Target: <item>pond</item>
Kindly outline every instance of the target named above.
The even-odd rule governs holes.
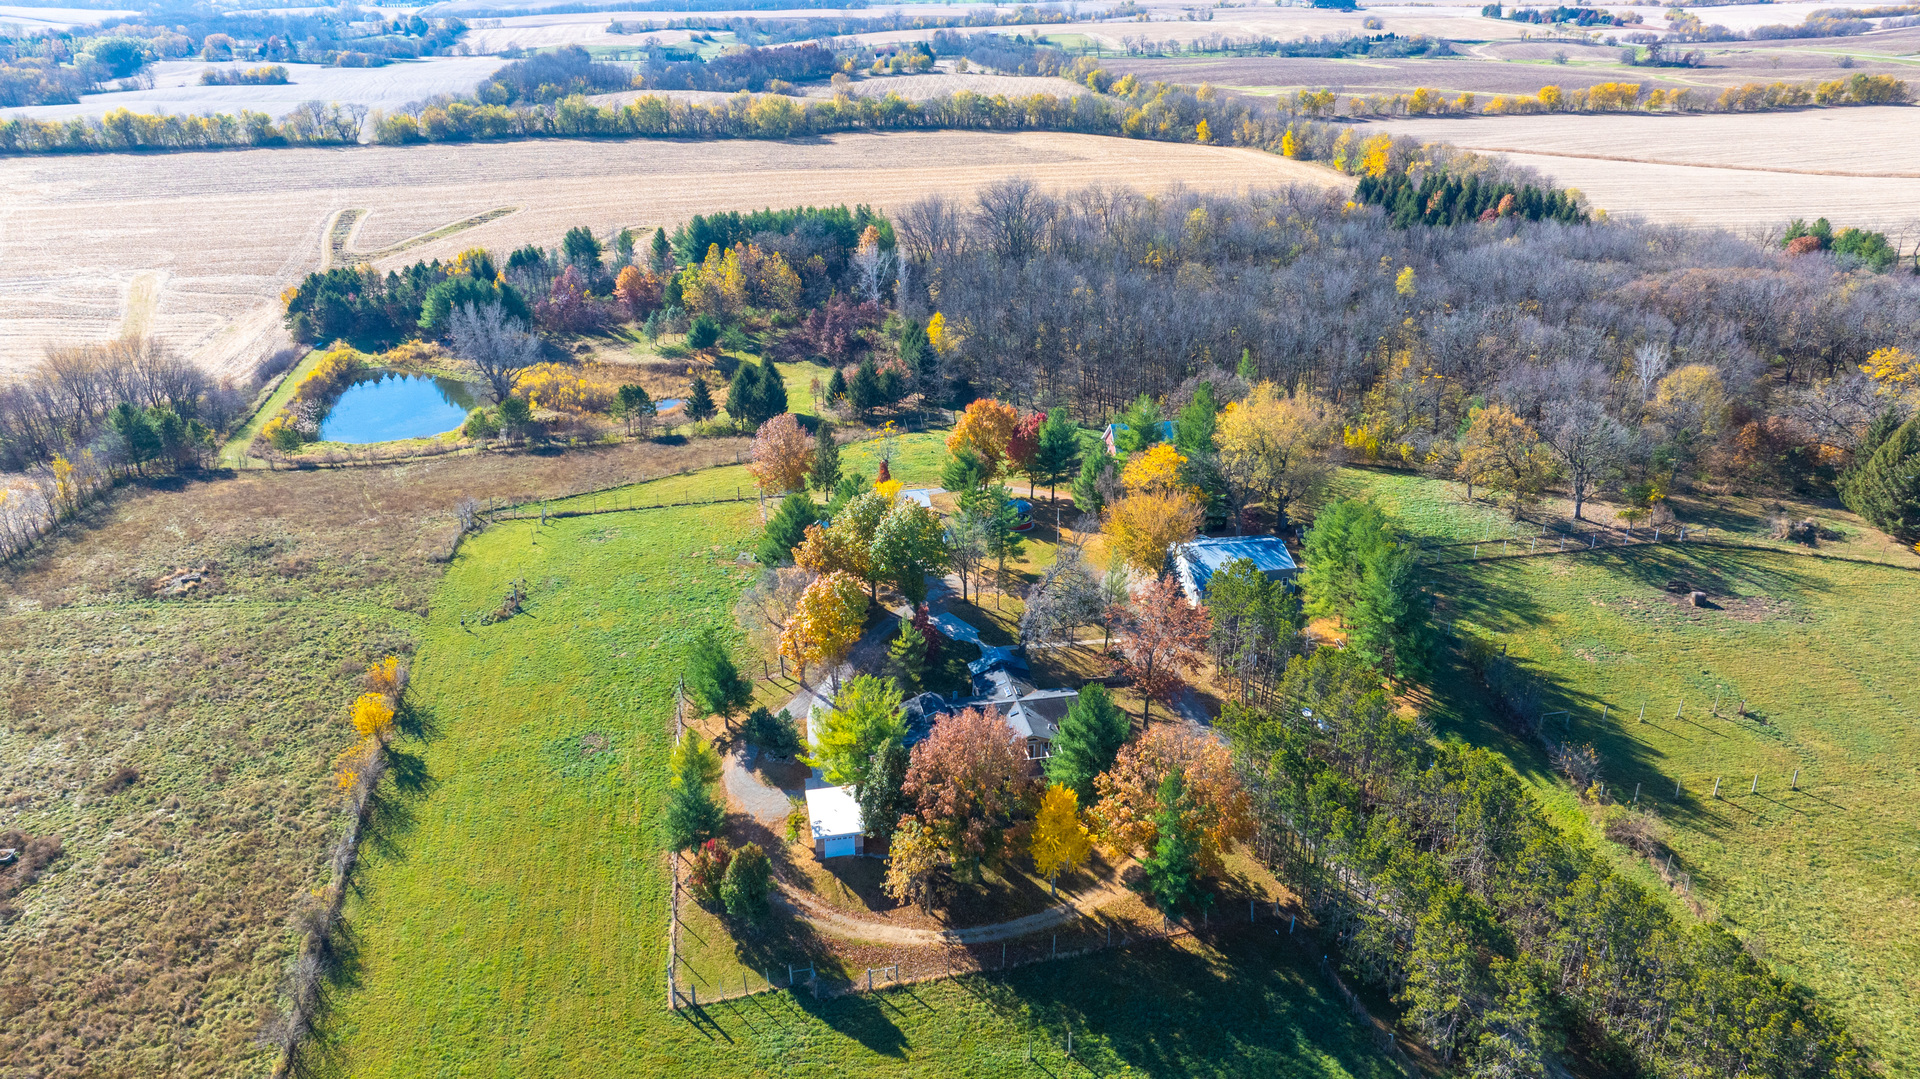
[[[322,441],[361,444],[434,436],[460,427],[469,411],[483,403],[478,386],[456,380],[409,372],[373,369],[355,381],[340,397],[321,422],[320,437]]]

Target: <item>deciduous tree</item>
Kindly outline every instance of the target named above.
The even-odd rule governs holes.
[[[905,794],[914,802],[920,823],[946,846],[961,880],[978,881],[981,864],[999,853],[1005,832],[1029,796],[1031,782],[1027,774],[1024,750],[1014,732],[994,712],[971,708],[939,720],[928,737],[913,749],[904,787]]]
[[[795,664],[803,681],[808,667],[824,662],[834,670],[859,638],[867,605],[867,597],[858,580],[844,572],[831,572],[818,577],[800,596],[780,635],[779,646],[781,654]]]
[[[1124,855],[1152,850],[1161,837],[1169,805],[1161,796],[1163,782],[1171,774],[1181,775],[1183,798],[1177,811],[1193,838],[1196,862],[1205,873],[1220,873],[1224,854],[1253,835],[1252,804],[1234,769],[1231,751],[1222,743],[1186,725],[1165,725],[1153,728],[1121,749],[1112,768],[1095,779],[1098,800],[1091,812],[1096,838],[1106,847]]]
[[[1049,881],[1050,892],[1057,896],[1057,878],[1060,873],[1077,870],[1091,854],[1091,842],[1088,830],[1080,818],[1077,794],[1072,788],[1055,783],[1044,792],[1032,832],[1031,851],[1038,872]]]
[[[814,449],[811,441],[792,413],[781,413],[762,424],[753,442],[752,457],[748,470],[763,491],[782,492],[803,490],[813,461]]]
[[[1475,481],[1508,494],[1513,515],[1517,521],[1523,506],[1536,498],[1550,480],[1553,464],[1551,456],[1529,423],[1502,405],[1491,405],[1474,411],[1468,426],[1461,438],[1456,475],[1468,485],[1468,498]]]
[[[1151,703],[1157,699],[1170,706],[1186,685],[1179,672],[1198,670],[1211,628],[1206,611],[1189,603],[1177,582],[1170,576],[1149,579],[1134,589],[1125,617],[1124,637],[1120,643],[1123,670],[1143,697],[1142,726],[1149,724]]]
[[[952,859],[945,840],[917,818],[908,817],[901,820],[890,843],[888,863],[882,890],[899,902],[911,902],[925,912],[943,909],[952,901],[955,893]]]
[[[991,398],[981,398],[967,405],[946,441],[948,452],[957,454],[963,449],[970,451],[978,457],[985,467],[985,478],[990,480],[1000,475],[1005,467],[1007,447],[1019,422],[1019,416],[1014,408]]]
[[[850,680],[835,699],[832,709],[814,719],[813,751],[801,759],[811,767],[820,768],[829,783],[855,787],[856,793],[866,787],[877,761],[888,744],[902,741],[907,731],[902,713],[903,695],[891,680],[862,674]]]
[[[1176,491],[1168,493],[1142,493],[1129,495],[1108,506],[1103,516],[1103,529],[1116,550],[1122,553],[1130,566],[1141,573],[1158,574],[1164,571],[1170,548],[1194,539],[1204,522],[1204,511],[1188,492]]]
[[[1272,384],[1264,382],[1256,386],[1246,399],[1230,404],[1221,416],[1217,434],[1223,471],[1232,482],[1265,501],[1276,524],[1283,523],[1294,503],[1314,504],[1328,481],[1330,470],[1325,454],[1340,429],[1330,404],[1305,389],[1285,395]]]

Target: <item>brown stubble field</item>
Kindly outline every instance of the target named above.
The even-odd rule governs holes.
[[[559,454],[450,457],[392,467],[226,474],[159,490],[126,486],[23,563],[0,573],[0,830],[60,839],[64,853],[0,911],[0,1077],[266,1074],[272,1055],[253,1043],[298,938],[293,921],[325,879],[326,854],[342,823],[331,789],[330,761],[353,740],[345,715],[367,661],[387,653],[410,654],[457,530],[452,508],[459,499],[564,494],[736,459],[746,441],[731,438],[671,447],[646,443]],[[195,590],[174,599],[153,596],[152,582],[184,568],[205,573]]]
[[[1884,106],[1715,115],[1577,114],[1390,121],[1369,127],[1505,156],[1584,192],[1594,205],[1614,213],[1691,226],[1740,229],[1784,227],[1791,218],[1829,217],[1836,224],[1886,229],[1891,240],[1904,233],[1907,250],[1920,236],[1920,162],[1912,148],[1920,143],[1920,107]]]
[[[321,265],[323,233],[337,211],[368,210],[352,240],[355,251],[369,252],[496,208],[516,210],[486,224],[415,246],[379,264],[383,269],[418,259],[444,258],[475,244],[502,250],[528,243],[554,244],[569,226],[670,228],[695,213],[805,204],[867,203],[893,209],[933,193],[963,195],[1003,177],[1024,176],[1056,189],[1102,181],[1155,189],[1178,185],[1217,190],[1296,183],[1351,183],[1329,170],[1250,150],[1047,133],[910,132],[780,141],[559,141],[334,149],[280,149],[173,155],[101,155],[0,160],[0,189],[10,193],[0,211],[0,379],[31,365],[46,344],[109,338],[121,329],[133,283],[144,275],[158,286],[147,323],[154,333],[217,372],[239,374],[281,342],[277,297],[288,284]]]

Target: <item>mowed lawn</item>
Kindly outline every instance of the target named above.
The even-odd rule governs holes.
[[[1920,1069],[1920,738],[1920,572],[1777,550],[1667,545],[1435,566],[1431,571],[1443,621],[1506,652],[1547,686],[1539,708],[1547,735],[1596,748],[1610,798],[1652,807],[1697,901],[1779,969],[1837,1007],[1896,1075]],[[1442,735],[1503,749],[1567,826],[1600,837],[1592,819],[1550,767],[1545,747],[1497,723],[1477,679],[1456,668],[1435,685],[1436,725]],[[1361,483],[1420,534],[1448,539],[1501,525],[1485,507],[1443,506],[1451,486],[1406,477],[1378,477]],[[1697,610],[1663,589],[1673,579],[1707,590],[1715,607]],[[1604,842],[1640,881],[1668,892],[1648,863]],[[1868,544],[1857,522],[1841,522],[1853,548]],[[1447,560],[1468,554],[1456,547],[1434,555]]]
[[[755,571],[735,557],[757,537],[758,508],[745,502],[500,524],[463,544],[434,600],[410,691],[431,733],[399,744],[425,774],[369,852],[349,914],[357,963],[323,1030],[327,1071],[338,1076],[986,1076],[1031,1074],[1027,1040],[1037,1033],[1039,1058],[1056,1075],[1065,1061],[1046,1039],[1074,1030],[1076,1053],[1106,1074],[1336,1076],[1396,1075],[1307,960],[1309,944],[1244,931],[1216,949],[1154,945],[980,977],[827,1001],[785,992],[671,1015],[664,1009],[668,864],[659,847],[672,690],[690,641],[707,626],[731,627],[731,607]],[[730,492],[743,471],[733,466],[662,481],[678,495]],[[523,613],[494,625],[476,624],[519,579],[528,593]]]

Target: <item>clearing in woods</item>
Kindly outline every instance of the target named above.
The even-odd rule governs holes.
[[[1220,191],[1300,182],[1346,188],[1354,182],[1334,171],[1252,150],[1057,133],[908,132],[842,135],[787,141],[549,141],[341,149],[275,149],[196,154],[57,156],[0,160],[0,190],[9,191],[7,225],[0,240],[0,291],[9,301],[0,320],[0,378],[37,362],[44,344],[104,339],[123,324],[128,283],[141,273],[165,273],[151,322],[151,332],[220,375],[242,374],[284,341],[278,298],[284,288],[331,257],[336,264],[359,255],[383,271],[418,260],[446,259],[476,244],[501,254],[523,244],[554,245],[569,227],[586,224],[603,236],[622,228],[671,228],[697,213],[782,206],[866,203],[893,211],[932,193],[963,197],[990,182],[1021,175],[1055,190],[1102,180],[1153,190],[1178,184]],[[349,209],[364,213],[336,234]],[[523,209],[489,219],[506,206]]]
[[[1539,714],[1566,712],[1543,726],[1546,740],[1594,746],[1609,800],[1639,804],[1659,817],[1662,843],[1673,855],[1670,890],[1652,861],[1599,838],[1596,816],[1553,771],[1546,747],[1498,722],[1475,675],[1456,669],[1435,688],[1439,733],[1501,750],[1567,826],[1592,832],[1631,875],[1680,903],[1684,890],[1789,978],[1804,983],[1837,1009],[1896,1075],[1920,1070],[1920,819],[1913,762],[1920,759],[1920,625],[1912,601],[1920,591],[1920,561],[1837,507],[1805,507],[1849,537],[1811,552],[1769,539],[1765,510],[1679,505],[1678,518],[1720,537],[1769,549],[1669,544],[1436,566],[1439,617],[1467,640],[1484,640],[1542,682]],[[1460,506],[1457,485],[1391,474],[1347,472],[1346,483],[1375,497],[1417,533],[1444,541],[1493,535],[1480,554],[1495,554],[1502,535],[1521,537],[1509,549],[1522,551],[1540,527],[1512,524],[1483,504]],[[1711,606],[1697,609],[1664,588],[1672,580],[1706,591]],[[1469,558],[1468,549],[1448,548],[1432,558]]]
[[[669,865],[660,848],[673,687],[689,643],[710,625],[734,634],[731,609],[756,568],[739,560],[760,528],[755,506],[745,503],[501,523],[466,541],[436,593],[414,668],[413,698],[436,734],[403,747],[421,758],[427,794],[405,804],[406,828],[370,851],[349,916],[357,946],[356,982],[323,1028],[328,1072],[342,1076],[579,1075],[1008,1076],[1030,1074],[1029,1035],[1039,1065],[1059,1068],[1069,1026],[1079,1061],[1109,1075],[1125,1067],[1153,1075],[1397,1076],[1297,945],[1249,931],[1221,946],[1162,943],[834,1000],[788,991],[668,1013],[664,1006]],[[745,470],[728,466],[669,481],[687,494],[731,495]],[[493,625],[476,625],[517,579],[526,581],[525,612]],[[938,436],[908,436],[915,449]],[[727,987],[692,984],[703,996]]]

